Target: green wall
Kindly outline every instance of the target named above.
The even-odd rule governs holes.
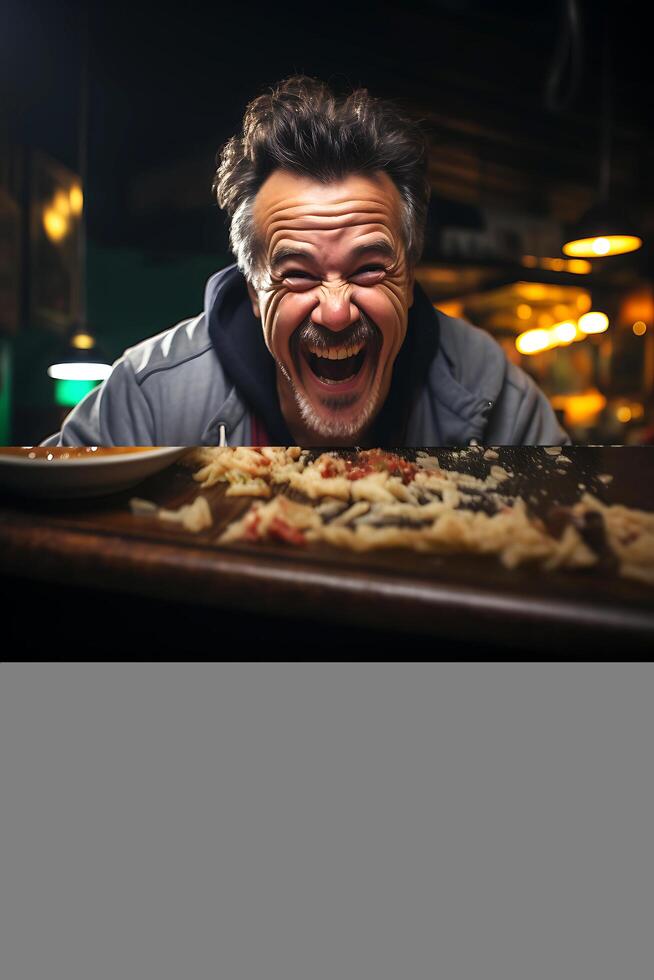
[[[159,333],[183,319],[203,311],[204,286],[210,275],[234,261],[230,255],[185,255],[164,260],[155,259],[135,250],[102,248],[90,245],[88,257],[88,300],[89,324],[95,332],[98,340],[112,359],[118,357],[124,349],[151,335]]]
[[[124,349],[202,311],[206,281],[215,272],[234,262],[230,254],[197,254],[155,258],[138,250],[101,247],[89,243],[87,260],[88,324],[111,362],[121,355]],[[0,392],[0,444],[29,444],[40,441],[59,427],[59,411],[55,406],[53,381],[46,373],[61,339],[50,331],[24,326],[15,338],[9,338],[0,349],[3,364],[9,364]]]

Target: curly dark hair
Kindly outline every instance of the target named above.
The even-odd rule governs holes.
[[[427,141],[418,123],[408,118],[391,101],[372,98],[364,87],[356,89],[344,98],[338,98],[325,82],[297,74],[279,83],[269,93],[258,96],[245,109],[242,133],[230,138],[217,156],[217,169],[212,187],[220,207],[226,211],[230,219],[230,244],[241,272],[255,285],[263,255],[253,221],[253,204],[258,190],[273,170],[282,169],[328,183],[355,173],[366,174],[384,170],[397,186],[402,201],[404,242],[409,266],[415,266],[422,253],[429,196]]]

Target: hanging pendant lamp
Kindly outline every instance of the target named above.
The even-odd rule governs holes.
[[[626,208],[612,204],[608,200],[600,202],[589,209],[571,229],[569,239],[562,247],[563,254],[577,258],[600,258],[605,256],[622,254],[635,251],[641,247],[643,242],[634,222],[629,217]]]
[[[612,94],[610,55],[609,16],[610,4],[605,0],[603,51],[603,80],[599,188],[598,200],[575,224],[570,230],[567,240],[562,247],[563,254],[577,258],[595,258],[626,253],[639,249],[643,243],[639,230],[625,205],[609,200],[611,158]]]

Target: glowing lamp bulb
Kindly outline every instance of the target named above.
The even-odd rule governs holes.
[[[48,237],[54,242],[59,242],[64,238],[68,231],[68,222],[66,217],[52,207],[47,207],[43,213],[43,227]]]
[[[109,377],[112,370],[112,366],[102,363],[75,363],[61,362],[48,367],[47,374],[54,379],[76,381],[102,381]]]
[[[56,192],[53,202],[54,210],[65,218],[69,217],[70,211],[70,204],[68,195],[62,190]]]
[[[515,341],[517,350],[521,353],[527,355],[531,355],[539,353],[549,349],[553,346],[555,342],[550,331],[546,329],[533,329],[520,334]]]
[[[586,334],[598,334],[607,330],[609,325],[609,318],[602,312],[593,311],[584,314],[579,318],[578,323],[579,329]]]
[[[603,237],[599,237],[594,240],[591,247],[593,251],[596,255],[606,255],[610,250],[610,243],[607,238]]]
[[[639,236],[619,234],[610,234],[578,239],[566,243],[561,250],[570,257],[583,257],[590,258],[621,254],[637,250],[643,245],[642,240]]]
[[[557,343],[566,345],[571,343],[574,341],[577,332],[575,323],[571,321],[565,321],[554,325],[551,329],[554,337]]]
[[[74,348],[82,350],[88,350],[95,346],[94,338],[89,334],[85,332],[81,332],[74,335],[71,340],[71,344]]]
[[[69,195],[69,203],[71,212],[76,216],[80,215],[83,209],[83,193],[81,187],[75,184],[70,188]]]

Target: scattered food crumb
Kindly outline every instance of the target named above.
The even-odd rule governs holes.
[[[140,514],[144,514],[155,513],[158,509],[158,505],[151,501],[141,498],[134,497],[130,499],[129,504],[133,514],[139,515]]]
[[[552,456],[557,456],[562,453],[562,448],[559,446],[554,446],[550,447],[544,447],[545,453]]]
[[[607,485],[613,480],[613,476],[609,474],[601,474],[597,477],[603,484]]]
[[[133,514],[140,515],[150,515],[155,516],[160,520],[179,523],[187,530],[195,533],[212,525],[213,521],[210,507],[206,498],[202,495],[198,495],[192,504],[186,504],[175,510],[169,510],[158,507],[154,502],[139,498],[132,498],[128,501]]]
[[[499,455],[494,449],[488,448],[484,453],[484,459],[489,460],[494,460],[499,459]]]
[[[608,506],[586,493],[572,506],[552,498],[552,481],[538,493],[550,504],[547,513],[564,506],[567,525],[559,538],[550,533],[545,518],[528,512],[525,499],[494,492],[498,484],[514,475],[500,465],[490,465],[491,474],[485,479],[425,463],[432,458],[417,453],[417,465],[382,450],[359,451],[356,460],[325,452],[309,463],[298,448],[203,447],[197,451],[197,463],[203,467],[193,477],[205,487],[221,482],[229,484],[225,495],[251,496],[250,485],[261,480],[269,490],[267,502],[256,501],[242,517],[228,526],[217,542],[273,540],[298,546],[318,542],[358,552],[390,548],[408,548],[435,553],[448,552],[496,555],[506,568],[515,568],[525,562],[538,561],[543,569],[596,567],[603,574],[601,550],[585,541],[585,535],[603,527],[609,552],[617,562],[618,574],[654,585],[654,513],[637,511],[621,506]],[[156,508],[155,517],[183,522],[195,507],[212,520],[206,499],[171,513]],[[312,501],[325,501],[328,506],[303,504],[286,497],[285,486]],[[613,478],[604,473],[591,481],[607,483]],[[153,513],[147,502],[138,503],[142,513]],[[470,453],[485,453],[484,447],[474,447]],[[529,499],[537,505],[537,490]],[[556,471],[564,476],[570,470],[562,468]]]

